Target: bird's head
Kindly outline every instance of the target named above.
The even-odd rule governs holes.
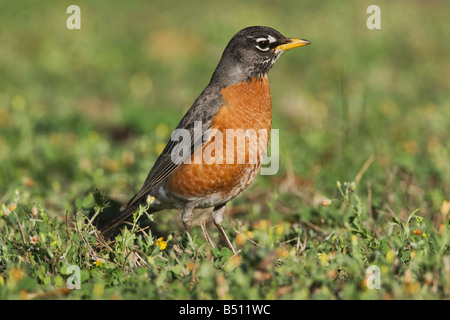
[[[311,44],[308,40],[293,38],[288,38],[284,36],[279,32],[269,27],[261,26],[252,26],[241,30],[233,36],[225,49],[220,62],[214,74],[236,80],[246,80],[257,77],[259,78],[265,76],[277,60],[282,53],[289,49],[303,46]]]

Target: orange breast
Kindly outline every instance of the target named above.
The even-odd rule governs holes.
[[[244,82],[222,89],[221,93],[225,102],[212,122],[211,139],[203,145],[201,164],[199,158],[195,159],[193,154],[190,164],[181,164],[169,177],[166,185],[177,195],[188,198],[200,198],[214,195],[220,198],[228,200],[234,197],[245,189],[255,176],[266,153],[270,135],[271,121],[271,100],[268,79],[265,77],[261,79],[254,79],[250,82]]]

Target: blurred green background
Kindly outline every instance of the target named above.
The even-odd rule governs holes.
[[[35,204],[53,216],[63,219],[66,213],[92,205],[90,190],[93,185],[117,201],[125,201],[140,188],[147,174],[178,122],[207,84],[229,39],[239,30],[250,25],[268,25],[287,36],[309,39],[312,45],[284,53],[269,74],[273,104],[273,128],[280,132],[280,170],[276,176],[259,176],[247,191],[229,206],[228,215],[237,215],[244,226],[264,218],[300,224],[310,232],[312,251],[327,243],[324,234],[333,234],[344,228],[341,208],[319,210],[320,200],[340,198],[335,181],[358,181],[358,193],[368,199],[362,204],[377,227],[394,216],[404,219],[415,209],[437,230],[447,217],[441,208],[445,200],[450,200],[450,62],[450,1],[296,1],[135,1],[4,1],[0,2],[0,204],[18,203],[24,216]],[[182,235],[179,214],[155,215],[155,220],[166,230]],[[381,30],[368,30],[366,8],[373,3],[381,7]],[[81,7],[81,30],[68,30],[66,9],[71,3]],[[320,268],[309,266],[318,279],[327,279]],[[315,292],[316,282],[300,286]],[[352,298],[359,285],[355,284],[347,295]],[[347,243],[354,243],[353,235],[345,234]],[[394,289],[389,295],[404,297]],[[439,266],[446,265],[439,254]],[[200,289],[195,297],[205,297]]]
[[[108,2],[76,1],[81,9],[81,30],[68,30],[66,26],[68,1],[19,1],[0,3],[0,199],[7,203],[16,188],[30,193],[34,201],[43,203],[57,215],[72,207],[72,202],[94,184],[107,192],[127,197],[139,188],[161,148],[184,113],[207,84],[227,42],[241,28],[251,25],[269,25],[287,36],[302,37],[312,41],[312,45],[286,53],[269,74],[273,99],[274,115],[273,127],[280,130],[280,176],[290,167],[299,178],[311,184],[321,193],[335,191],[335,180],[352,180],[367,159],[373,155],[375,160],[364,176],[380,195],[394,194],[402,206],[436,209],[449,193],[450,171],[449,153],[450,103],[449,91],[450,77],[449,53],[450,5],[445,1],[374,2],[370,1],[349,1],[344,4],[336,1],[195,1],[114,1]],[[377,3],[381,9],[381,30],[368,30],[366,7]],[[274,177],[262,177],[257,180],[259,184],[274,182]]]

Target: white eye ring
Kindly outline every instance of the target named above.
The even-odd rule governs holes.
[[[273,36],[269,35],[268,38],[267,38],[270,43],[272,43],[276,42],[276,40]]]
[[[260,38],[256,39],[256,44],[257,42],[256,48],[262,51],[268,51],[270,49],[269,44],[270,44],[270,40],[266,38]],[[260,43],[264,43],[263,47],[260,46]]]

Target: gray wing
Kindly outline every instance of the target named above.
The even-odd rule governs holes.
[[[194,137],[190,139],[170,140],[157,160],[148,175],[141,190],[125,205],[120,210],[124,210],[142,201],[154,187],[166,178],[182,163],[191,157],[195,150],[203,145],[203,135],[211,126],[214,117],[222,106],[224,102],[220,93],[218,90],[213,90],[208,86],[197,99],[179,123],[176,129],[186,129],[189,133],[189,137]],[[176,163],[172,159],[172,153],[175,148],[185,150],[187,146],[191,152],[184,155]],[[194,136],[194,124],[197,120],[201,122],[201,132],[196,131]]]

